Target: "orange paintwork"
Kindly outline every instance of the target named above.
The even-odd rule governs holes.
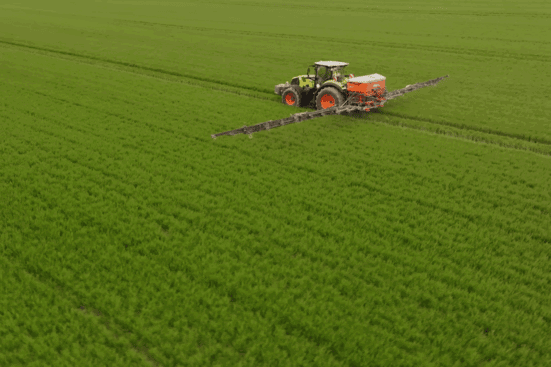
[[[385,91],[385,80],[368,83],[348,82],[347,85],[347,91],[350,93],[359,93],[359,97],[356,101],[358,104],[366,106],[365,111],[369,112],[371,108],[381,107],[382,105],[377,104],[372,101],[368,101],[364,96],[371,96],[376,97],[376,101],[382,102],[386,100],[381,96]]]
[[[334,106],[335,105],[335,101],[334,97],[329,94],[325,94],[321,97],[320,102],[320,103],[323,109],[329,108]]]
[[[292,93],[287,93],[286,97],[285,95],[285,100],[288,105],[293,105],[295,103],[295,99]]]
[[[350,92],[354,92],[361,93],[367,95],[373,95],[373,90],[377,84],[379,88],[380,88],[384,90],[385,88],[385,80],[381,80],[383,81],[378,81],[370,83],[362,83],[348,82],[347,85],[347,90]]]

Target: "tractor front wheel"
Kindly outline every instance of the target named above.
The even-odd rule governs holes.
[[[316,98],[316,106],[318,110],[325,109],[336,106],[342,105],[344,99],[342,94],[334,88],[325,88],[319,92]]]
[[[287,88],[282,94],[282,103],[289,106],[300,107],[301,97],[297,90],[293,88]]]

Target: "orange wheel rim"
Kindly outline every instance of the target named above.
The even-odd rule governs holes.
[[[287,95],[286,93],[285,100],[288,105],[293,105],[295,103],[295,99],[292,93],[288,93]]]
[[[335,105],[335,101],[334,97],[329,94],[326,94],[321,97],[321,105],[323,109],[329,108],[334,106]]]

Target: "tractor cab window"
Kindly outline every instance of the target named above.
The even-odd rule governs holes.
[[[318,68],[318,77],[323,81],[327,80],[331,78],[331,71],[327,68],[324,66],[322,66]]]
[[[344,67],[343,67],[338,70],[337,71],[337,75],[345,76],[348,75],[348,70],[345,65]]]
[[[336,77],[338,81],[342,81],[343,78],[348,77],[348,71],[346,67],[346,66],[335,70],[334,69],[333,76],[334,77]]]

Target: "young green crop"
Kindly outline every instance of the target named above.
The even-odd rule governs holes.
[[[3,137],[0,147],[0,257],[7,294],[19,294],[0,305],[0,313],[10,321],[0,326],[0,337],[9,341],[0,351],[0,364],[99,365],[236,365],[357,366],[482,364],[545,365],[551,357],[547,331],[551,321],[549,287],[550,159],[543,154],[408,128],[396,126],[399,115],[434,129],[442,115],[456,122],[455,129],[481,131],[486,119],[459,126],[466,107],[442,96],[446,110],[436,107],[436,96],[423,113],[414,111],[445,87],[418,93],[363,119],[338,116],[321,118],[257,134],[212,140],[209,134],[294,113],[262,89],[273,75],[232,75],[230,65],[221,65],[204,53],[238,47],[255,56],[256,37],[269,37],[254,31],[248,40],[210,39],[191,53],[202,57],[176,60],[163,53],[172,42],[168,34],[182,40],[190,32],[201,41],[209,30],[178,28],[164,35],[149,31],[144,22],[134,34],[120,31],[125,23],[99,30],[113,18],[76,22],[55,6],[38,26],[56,33],[58,47],[84,55],[84,46],[55,27],[84,27],[112,37],[121,48],[107,52],[111,41],[90,40],[105,48],[88,48],[85,58],[11,45],[1,48],[0,111]],[[437,72],[441,61],[428,58],[394,69],[404,84],[425,79],[419,68]],[[492,130],[523,140],[515,112],[506,114],[499,126],[491,119]],[[541,110],[525,126],[543,140],[531,147],[546,145]],[[285,76],[295,65],[280,55],[273,69]],[[273,62],[268,55],[251,57],[251,65]],[[145,53],[155,39],[159,58]],[[18,30],[14,21],[1,23],[2,30]],[[135,66],[111,62],[112,57],[134,61]],[[192,79],[212,68],[209,80]],[[459,83],[447,87],[448,93],[462,89]],[[494,97],[493,104],[509,103],[509,99]],[[147,40],[143,49],[136,47],[138,38]],[[236,53],[234,61],[244,62],[246,56]],[[44,49],[50,40],[35,38]],[[452,49],[469,48],[460,40]],[[293,40],[288,47],[297,48],[304,43]],[[386,17],[397,17],[385,10],[378,11]],[[7,12],[24,14],[12,6]],[[346,56],[360,58],[353,49]],[[25,24],[28,15],[17,18]]]

